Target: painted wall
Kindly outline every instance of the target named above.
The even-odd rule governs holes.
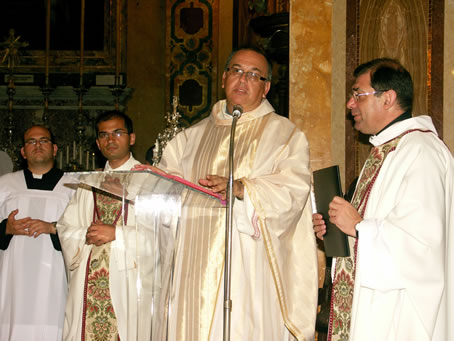
[[[166,99],[165,82],[165,43],[165,1],[136,0],[128,2],[127,45],[127,64],[128,86],[134,89],[130,99],[127,104],[126,111],[133,121],[136,135],[136,144],[133,150],[135,157],[141,161],[145,161],[145,154],[148,148],[154,144],[157,134],[165,128],[164,116]]]

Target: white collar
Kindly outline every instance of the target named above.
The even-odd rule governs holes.
[[[115,168],[112,168],[109,162],[108,160],[104,168],[104,171],[124,171],[129,170],[135,166],[136,165],[141,163],[135,159],[132,155],[132,153],[130,153],[130,156],[128,160],[120,166],[114,169]]]

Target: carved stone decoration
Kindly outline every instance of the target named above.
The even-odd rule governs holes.
[[[359,43],[359,64],[375,58],[388,57],[398,59],[409,71],[414,81],[414,92],[413,115],[428,114],[428,108],[428,55],[429,47],[428,43],[429,27],[429,2],[417,0],[369,0],[360,2]],[[359,135],[359,139],[355,139],[356,168],[354,173],[358,174],[369,153],[370,147],[367,136]]]
[[[167,89],[169,98],[176,96],[180,99],[179,110],[181,117],[181,122],[184,126],[188,126],[209,115],[212,106],[216,100],[217,64],[217,27],[218,23],[217,14],[217,1],[195,1],[167,0],[167,34],[166,38],[167,44]]]
[[[346,85],[348,91],[352,84],[351,74],[356,66],[371,59],[382,57],[389,57],[397,59],[409,70],[414,82],[414,92],[413,115],[430,114],[440,135],[442,131],[443,76],[443,50],[444,0],[347,0],[347,77],[348,81]],[[369,152],[368,137],[364,136],[353,130],[350,123],[346,121],[346,184],[350,183],[359,173],[362,165]]]
[[[376,0],[361,2],[359,31],[360,37],[359,63],[364,62],[374,58],[387,57],[398,59],[409,71],[414,81],[415,98],[413,109],[415,115],[428,114],[427,95],[428,75],[427,71],[429,39],[429,2],[418,0],[403,1],[399,0]],[[382,13],[377,17],[376,13]]]

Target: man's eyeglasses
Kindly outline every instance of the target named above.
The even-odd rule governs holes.
[[[363,96],[374,95],[380,93],[382,93],[387,91],[389,90],[375,90],[377,91],[361,93],[357,93],[353,91],[352,90],[351,96],[354,98],[355,102],[359,102],[360,97]]]
[[[263,81],[267,81],[267,78],[261,76],[259,73],[251,71],[247,72],[239,68],[231,67],[233,68],[227,68],[226,70],[229,75],[234,78],[241,78],[241,76],[245,75],[246,79],[249,81],[258,82],[259,80]]]
[[[30,146],[33,145],[37,145],[37,144],[41,145],[45,145],[53,142],[48,138],[44,137],[43,137],[39,139],[38,140],[33,138],[26,141],[25,140],[25,144]]]
[[[109,136],[111,136],[114,138],[119,138],[124,135],[128,135],[129,133],[125,131],[121,130],[116,130],[112,132],[99,132],[98,135],[98,139],[108,139]]]

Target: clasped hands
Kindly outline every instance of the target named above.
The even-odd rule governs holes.
[[[115,240],[115,231],[116,227],[111,224],[105,224],[100,220],[98,219],[89,226],[87,230],[86,237],[86,245],[94,245],[99,246]]]
[[[351,236],[356,237],[356,230],[355,226],[363,220],[356,209],[346,200],[340,197],[336,196],[330,203],[328,212],[329,216],[329,221],[334,224],[342,231],[347,234]],[[314,213],[312,218],[314,231],[316,235],[319,239],[323,240],[323,237],[326,233],[326,227],[325,222],[322,215],[318,213]]]
[[[6,230],[6,234],[13,235],[23,235],[32,237],[36,238],[42,234],[55,234],[56,230],[53,223],[47,222],[37,219],[33,219],[29,217],[18,219],[15,218],[19,211],[20,210],[16,209],[11,211],[7,219]]]

